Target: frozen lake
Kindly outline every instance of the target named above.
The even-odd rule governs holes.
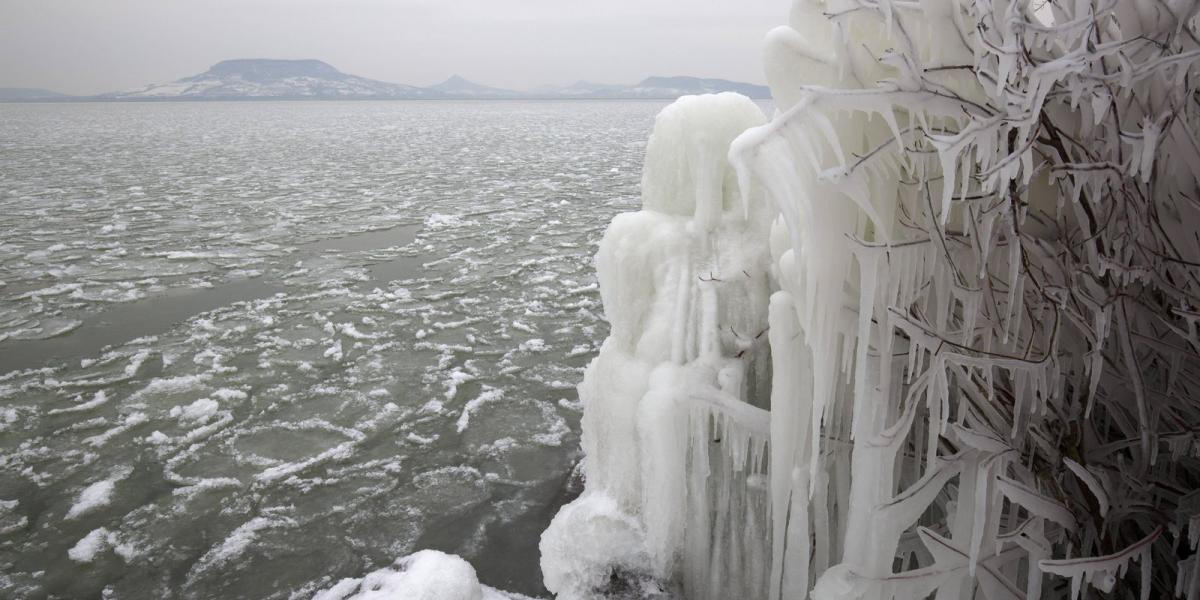
[[[360,576],[416,549],[431,548],[463,555],[488,585],[528,594],[541,594],[536,539],[562,501],[578,451],[579,408],[574,387],[606,332],[591,266],[595,245],[612,215],[635,208],[643,145],[662,102],[249,102],[0,105],[0,487],[0,598],[304,598],[344,577]]]

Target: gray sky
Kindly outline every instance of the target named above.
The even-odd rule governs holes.
[[[197,74],[220,60],[235,58],[318,58],[348,73],[398,83],[430,86],[455,73],[480,83],[519,89],[584,80],[611,83],[631,83],[650,75],[695,75],[762,83],[761,42],[769,28],[785,23],[789,0],[0,0],[0,86],[39,87],[70,93],[85,94],[129,89]]]

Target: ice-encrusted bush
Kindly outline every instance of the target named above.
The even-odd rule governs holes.
[[[1195,0],[828,0],[798,0],[789,23],[768,34],[765,64],[778,113],[733,140],[727,162],[710,158],[722,135],[701,135],[723,117],[685,106],[664,118],[698,134],[677,141],[699,160],[669,162],[648,152],[648,191],[700,181],[672,197],[670,217],[647,198],[640,233],[615,221],[600,252],[601,288],[614,332],[582,385],[589,494],[612,497],[642,531],[645,559],[661,577],[678,579],[689,597],[957,598],[1200,597],[1200,443],[1200,97],[1196,96],[1200,54]],[[713,186],[744,199],[739,208],[713,201]],[[649,245],[682,218],[669,247]],[[712,176],[733,165],[736,184]],[[671,164],[671,176],[651,174],[651,165]],[[768,267],[756,269],[758,252],[769,253]]]

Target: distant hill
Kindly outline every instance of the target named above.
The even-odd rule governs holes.
[[[64,100],[72,98],[71,96],[48,90],[35,88],[26,88],[0,87],[0,102],[44,101],[53,100]]]
[[[635,86],[636,93],[659,97],[677,97],[683,95],[727,92],[738,92],[751,98],[762,99],[767,99],[771,97],[769,87],[720,79],[709,79],[681,76],[674,77],[651,77],[644,80]]]
[[[560,87],[544,87],[531,91],[516,91],[486,86],[455,75],[436,85],[424,87],[392,83],[347,74],[320,60],[237,59],[219,62],[203,73],[166,83],[152,84],[136,90],[116,92],[87,97],[71,97],[49,91],[18,88],[0,88],[0,101],[43,101],[61,99],[123,101],[154,100],[375,99],[511,99],[528,98],[673,99],[684,95],[733,91],[755,98],[770,98],[768,87],[719,79],[706,79],[691,77],[650,77],[636,84],[602,84],[582,82]]]
[[[150,99],[358,99],[381,98],[420,98],[436,95],[422,88],[379,81],[343,73],[327,63],[317,60],[239,59],[220,62],[201,74],[162,84],[154,84],[138,90],[103,94],[98,98],[127,100]]]
[[[491,87],[469,81],[455,74],[445,81],[427,89],[449,97],[476,98],[507,98],[520,97],[526,95],[521,92]]]

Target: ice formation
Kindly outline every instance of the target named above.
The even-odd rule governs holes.
[[[766,122],[761,110],[747,98],[733,94],[683,98],[660,113],[647,146],[643,182],[643,211],[617,216],[601,243],[596,263],[606,314],[612,329],[597,358],[589,367],[579,393],[585,406],[582,443],[586,456],[587,492],[560,513],[542,540],[542,569],[548,588],[563,598],[580,597],[606,582],[613,564],[633,573],[664,576],[681,567],[699,577],[717,564],[704,555],[710,544],[693,534],[733,537],[741,530],[766,527],[766,499],[760,485],[744,485],[761,472],[768,433],[765,407],[769,372],[766,363],[769,253],[759,241],[767,237],[772,213],[757,194],[744,206],[736,175],[727,158],[728,146],[742,131]],[[763,579],[761,556],[738,556],[747,568],[740,573],[715,570],[713,583],[728,583],[729,595],[713,587],[714,597],[736,597]],[[723,490],[704,490],[702,477],[688,475],[717,468],[731,485]],[[724,453],[710,451],[707,428],[710,421],[723,438]],[[581,535],[599,542],[586,550],[574,549]],[[702,547],[706,550],[688,555],[680,549]]]
[[[1195,97],[1200,48],[1195,1],[1051,2],[1041,9],[1020,0],[796,0],[789,23],[767,35],[766,70],[778,111],[767,124],[750,101],[731,95],[684,98],[660,113],[646,151],[641,211],[615,217],[599,248],[595,263],[611,333],[581,384],[586,491],[558,514],[541,541],[546,586],[563,599],[601,597],[613,579],[646,576],[690,598],[949,599],[1078,598],[1086,587],[1125,597],[1200,596],[1197,443],[1200,405],[1189,392],[1200,385],[1200,236],[1200,145]]]

